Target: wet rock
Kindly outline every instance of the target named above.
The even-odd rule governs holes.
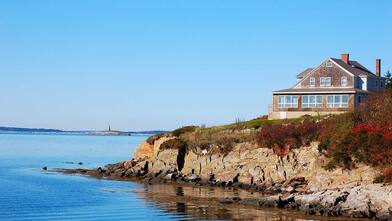
[[[173,175],[173,173],[169,173],[165,175],[164,178],[166,180],[171,180]]]
[[[154,176],[157,177],[161,176],[159,175],[164,171],[162,170],[158,171],[157,174],[156,172]]]
[[[259,200],[258,204],[260,205],[258,206],[267,207],[278,207],[278,203],[280,199],[280,195],[273,195],[275,196],[270,196],[264,197],[260,199]]]
[[[113,174],[115,176],[119,177],[123,177],[125,174],[126,170],[122,168],[118,168],[120,169],[116,169]]]
[[[238,183],[239,182],[239,178],[240,174],[238,172],[237,174],[233,179],[233,184]]]
[[[251,205],[258,206],[259,204],[259,200],[255,198],[244,198],[246,199],[242,199],[240,202],[241,204],[246,205]]]
[[[136,175],[133,168],[130,168],[126,170],[124,174],[124,176],[130,177],[134,177]]]
[[[48,170],[47,166],[45,166],[41,168],[43,169],[41,170],[47,171]]]
[[[112,164],[108,164],[105,166],[106,170],[107,170],[111,173],[112,173],[119,169],[123,168],[123,164],[125,163],[121,162],[120,163]]]
[[[97,172],[101,173],[105,173],[106,171],[107,170],[100,168],[102,167],[98,167],[97,170]]]
[[[195,182],[200,181],[200,177],[198,175],[194,174],[191,174],[185,177],[185,179],[186,181],[191,182]]]
[[[209,181],[210,182],[216,183],[214,182],[216,182],[215,175],[214,174],[210,174]]]
[[[242,198],[236,197],[226,197],[228,198],[224,198],[218,201],[221,203],[224,204],[229,204],[236,203],[242,200],[240,199]]]

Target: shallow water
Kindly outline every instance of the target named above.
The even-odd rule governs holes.
[[[123,160],[129,159],[133,148],[147,138],[142,136],[120,137],[60,135],[4,134],[0,134],[0,220],[178,220],[201,219],[226,220],[326,220],[319,217],[308,217],[291,211],[264,209],[234,205],[221,205],[213,199],[224,195],[231,196],[250,194],[242,190],[215,189],[185,186],[167,185],[147,185],[138,183],[93,179],[87,177],[46,172],[41,169],[44,165],[50,168],[74,168],[78,167],[91,168]],[[80,166],[78,162],[84,162]]]

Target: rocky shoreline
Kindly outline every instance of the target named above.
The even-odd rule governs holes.
[[[70,169],[57,171],[69,174],[80,174],[102,179],[134,181],[150,184],[169,183],[179,185],[203,186],[212,188],[232,188],[243,189],[255,195],[244,197],[223,197],[218,200],[223,205],[246,205],[270,208],[284,208],[296,210],[311,215],[360,218],[368,218],[380,220],[392,220],[392,185],[373,182],[380,173],[377,168],[359,164],[354,168],[348,170],[337,168],[331,170],[324,169],[329,160],[318,149],[317,143],[291,150],[283,157],[277,156],[270,148],[262,148],[251,142],[243,142],[237,143],[227,151],[223,151],[219,145],[213,144],[206,146],[187,146],[176,137],[169,134],[149,139],[140,145],[133,154],[132,160],[107,165],[103,168],[89,169]]]
[[[288,181],[267,186],[266,185],[246,184],[240,182],[235,178],[228,182],[216,181],[212,173],[209,179],[203,179],[195,174],[183,174],[175,170],[171,171],[163,171],[156,173],[149,172],[147,163],[142,169],[134,171],[137,161],[130,160],[114,164],[105,165],[105,168],[87,169],[60,169],[55,171],[67,174],[79,174],[101,179],[107,179],[125,181],[134,181],[141,182],[152,185],[165,183],[168,184],[175,184],[221,188],[237,188],[246,190],[252,193],[257,192],[263,194],[256,197],[239,198],[241,197],[231,197],[219,199],[219,203],[224,204],[236,204],[256,206],[267,208],[288,208],[303,212],[310,215],[329,216],[340,216],[356,218],[368,218],[382,220],[392,220],[392,207],[385,208],[387,195],[392,193],[392,188],[386,185],[378,184],[347,186],[330,190],[318,191],[312,191],[306,190],[307,182],[304,177],[299,177]]]

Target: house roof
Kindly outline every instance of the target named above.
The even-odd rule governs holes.
[[[275,91],[274,90],[273,94],[331,94],[350,93],[368,93],[370,92],[361,89],[353,88],[288,88],[290,89],[286,89]]]
[[[298,78],[296,79],[301,79],[305,76],[311,71],[314,69],[312,68],[308,68],[306,69],[300,73],[296,75],[298,76],[295,76]]]
[[[376,77],[376,75],[374,74],[358,62],[354,60],[350,60],[348,65],[343,60],[335,58],[329,58],[336,63],[344,69],[352,74],[356,76],[360,76],[364,75],[367,76]]]

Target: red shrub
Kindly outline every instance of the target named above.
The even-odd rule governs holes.
[[[335,140],[328,143],[327,150],[327,156],[333,157],[332,164],[343,166],[347,168],[351,168],[355,162],[360,162],[374,166],[384,166],[392,163],[392,121],[385,124],[367,123],[360,123],[350,130],[344,132]]]
[[[351,151],[353,155],[358,161],[373,165],[382,165],[392,163],[392,120],[386,124],[382,125],[378,125],[374,123],[365,123],[359,124],[354,128],[353,128],[349,134],[350,138],[350,142],[348,143],[348,147]]]
[[[268,120],[268,115],[264,115],[257,118],[259,120]]]
[[[300,146],[307,145],[317,137],[318,131],[318,123],[310,122],[305,122],[301,124],[283,124],[269,125],[262,128],[259,132],[257,136],[257,141],[259,146],[273,149],[275,153],[279,156],[283,156],[287,154],[289,150],[295,148],[299,148]]]

